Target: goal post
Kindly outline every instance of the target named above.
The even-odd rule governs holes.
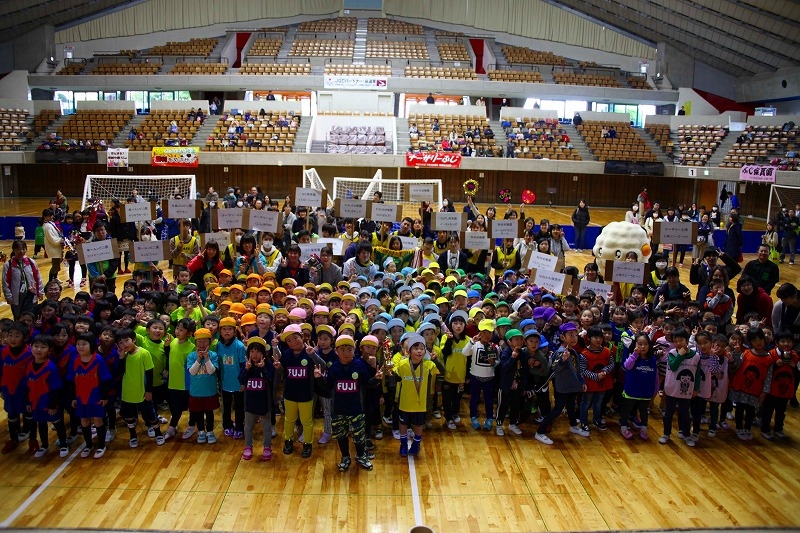
[[[132,190],[136,189],[141,196],[148,200],[157,198],[159,201],[171,197],[177,192],[187,199],[194,199],[197,193],[195,175],[151,175],[145,176],[87,175],[85,181],[81,209],[85,209],[92,199],[102,199],[107,208],[111,206],[111,201],[115,199],[123,200],[129,197]]]
[[[441,179],[382,179],[382,173],[379,169],[373,178],[334,177],[333,188],[333,200],[350,198],[354,199],[371,200],[375,192],[381,192],[383,201],[403,204],[403,216],[417,216],[418,210],[421,200],[411,198],[411,185],[422,185],[429,186],[432,190],[431,199],[432,207],[436,210],[441,207],[443,200],[443,188]]]
[[[772,184],[770,190],[770,196],[767,215],[767,221],[772,220],[780,211],[782,205],[786,205],[788,208],[793,209],[800,204],[800,186],[789,186]]]
[[[325,190],[326,188],[321,178],[315,169],[316,168],[310,168],[303,171],[303,188],[310,188],[320,190]],[[328,204],[326,205],[329,207],[333,206],[334,200],[329,190],[328,192],[327,199]]]

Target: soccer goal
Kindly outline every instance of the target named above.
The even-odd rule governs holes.
[[[102,200],[105,206],[109,208],[113,199],[123,200],[128,198],[134,189],[146,200],[156,199],[160,200],[169,198],[176,194],[180,194],[186,199],[194,199],[196,195],[196,179],[194,175],[127,176],[103,175],[87,175],[85,182],[81,207],[82,211],[92,200]]]
[[[419,206],[423,198],[429,198],[435,211],[441,206],[443,199],[442,181],[440,179],[416,180],[382,179],[382,170],[378,170],[371,179],[364,178],[334,177],[333,198],[372,200],[375,192],[381,192],[383,201],[403,204],[403,216],[417,216]]]
[[[770,197],[767,216],[767,220],[772,220],[780,211],[783,204],[788,208],[793,209],[800,204],[800,187],[779,185],[771,184]]]
[[[314,167],[303,171],[303,188],[310,188],[320,190],[325,190],[326,188],[321,178]],[[334,202],[329,190],[327,200],[328,202],[327,207],[332,207]]]

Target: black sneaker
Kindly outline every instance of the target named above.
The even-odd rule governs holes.
[[[356,461],[358,465],[366,470],[372,470],[373,466],[369,459],[366,455],[356,456]]]
[[[351,461],[351,457],[349,456],[343,456],[341,460],[338,464],[338,468],[340,472],[345,472],[350,469]]]
[[[579,425],[583,431],[590,432],[590,426],[587,424],[586,424]]]
[[[605,421],[603,420],[599,420],[601,421],[596,421],[592,424],[601,431],[606,431],[607,429],[607,425]]]
[[[371,451],[366,451],[365,454],[367,457],[367,458],[371,460],[375,458],[375,453]]]
[[[286,455],[290,455],[292,454],[294,449],[292,440],[285,440],[283,449],[283,453]]]
[[[304,458],[309,458],[312,454],[312,445],[309,443],[304,443],[301,455]]]
[[[367,439],[365,443],[365,446],[366,450],[374,450],[375,448],[375,444],[369,439]]]

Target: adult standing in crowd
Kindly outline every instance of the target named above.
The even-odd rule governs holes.
[[[53,220],[54,214],[53,209],[47,208],[42,213],[45,242],[45,250],[48,256],[51,260],[51,268],[48,275],[48,280],[57,279],[59,273],[62,260],[64,240],[63,235]]]
[[[743,236],[742,238],[742,225],[738,214],[733,213],[728,216],[728,227],[726,233],[726,239],[724,247],[725,253],[733,257],[736,261],[740,263],[743,261],[742,252]]]
[[[2,266],[2,286],[5,299],[11,307],[13,319],[18,321],[23,311],[33,311],[36,304],[44,295],[44,285],[36,262],[27,257],[27,243],[23,240],[15,240],[12,244],[12,255]]]
[[[764,243],[759,246],[757,258],[748,262],[743,270],[743,274],[751,277],[756,285],[764,290],[767,294],[771,294],[772,290],[779,280],[779,268],[776,264],[769,260],[769,246]]]
[[[586,248],[585,243],[585,235],[586,229],[590,222],[590,215],[588,207],[584,199],[581,199],[577,207],[571,216],[575,232],[575,246],[577,251],[580,251]]]

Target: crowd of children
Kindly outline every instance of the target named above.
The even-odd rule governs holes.
[[[648,413],[659,412],[663,421],[662,445],[671,441],[673,417],[677,410],[678,438],[694,448],[703,430],[712,439],[734,419],[737,438],[748,441],[757,422],[764,439],[783,438],[787,404],[795,398],[798,376],[797,344],[800,295],[792,284],[781,285],[771,321],[775,330],[747,314],[746,322],[731,323],[732,313],[718,314],[680,290],[675,301],[652,300],[669,276],[652,275],[653,288],[643,284],[626,288],[631,296],[619,303],[617,286],[606,294],[555,295],[534,285],[520,270],[499,271],[496,281],[483,273],[441,268],[436,261],[390,274],[372,265],[375,249],[351,235],[343,237],[356,248],[352,278],[332,284],[312,282],[328,264],[301,264],[296,245],[284,247],[285,255],[271,253],[273,234],[263,234],[267,249],[256,247],[256,238],[246,236],[221,253],[213,243],[200,250],[192,270],[175,262],[176,280],[169,284],[155,269],[135,271],[117,296],[102,279],[93,281],[88,291],[55,300],[50,294],[32,310],[21,310],[17,321],[0,320],[0,384],[8,421],[8,439],[1,452],[10,453],[24,441],[35,458],[47,454],[51,425],[57,433],[56,447],[63,458],[81,433],[85,444],[80,456],[102,458],[121,421],[128,429],[128,446],[139,447],[138,418],[158,447],[175,438],[211,445],[218,441],[215,414],[220,410],[223,437],[244,441],[243,460],[252,459],[257,422],[263,434],[262,460],[271,460],[278,416],[283,416],[283,454],[292,455],[300,442],[303,459],[312,456],[316,415],[324,419],[319,445],[335,439],[341,451],[340,471],[348,470],[352,461],[348,437],[354,441],[356,465],[371,470],[376,441],[389,427],[402,456],[419,454],[424,430],[440,422],[445,429],[458,432],[464,414],[472,430],[523,435],[522,424],[535,421],[534,439],[551,445],[550,431],[565,411],[570,433],[583,437],[610,428],[607,418],[616,417],[622,438],[648,440]],[[725,294],[725,284],[710,289],[713,294]],[[447,244],[441,255],[461,253]],[[465,391],[470,395],[467,410],[461,406]],[[233,268],[225,268],[218,256],[229,259]],[[187,410],[187,427],[178,432]]]

